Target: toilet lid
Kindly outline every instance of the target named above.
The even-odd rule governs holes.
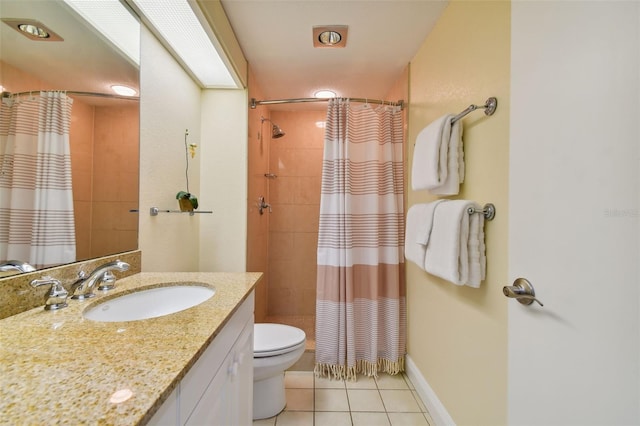
[[[305,342],[306,336],[303,330],[288,325],[268,323],[258,323],[254,325],[254,356],[261,357],[281,354]]]

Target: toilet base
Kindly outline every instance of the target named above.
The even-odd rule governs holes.
[[[254,382],[253,395],[253,419],[256,420],[272,417],[280,413],[285,407],[286,403],[284,381],[284,372],[268,378]]]

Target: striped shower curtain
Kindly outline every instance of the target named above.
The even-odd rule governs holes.
[[[395,375],[404,370],[404,358],[406,346],[406,310],[403,249],[404,243],[403,170],[403,116],[398,107],[373,107],[368,104],[351,103],[344,99],[334,99],[329,102],[325,132],[318,251],[316,318],[316,376],[326,375],[338,379],[355,379],[358,373],[374,377],[380,371]]]
[[[21,260],[39,268],[76,261],[75,231],[72,190],[69,132],[71,111],[73,100],[61,92],[40,92],[39,95],[3,98],[0,108],[0,262],[8,260]]]

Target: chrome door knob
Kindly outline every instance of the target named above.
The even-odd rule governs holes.
[[[535,291],[531,283],[527,279],[523,278],[517,278],[514,282],[512,286],[503,286],[503,294],[507,297],[514,298],[520,302],[521,304],[528,305],[532,304],[535,300],[540,306],[545,306],[535,296]]]

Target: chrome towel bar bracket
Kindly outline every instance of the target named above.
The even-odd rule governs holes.
[[[485,115],[489,116],[493,115],[497,108],[497,97],[491,97],[486,100],[485,104],[480,106],[472,104],[463,111],[454,117],[451,121],[453,123],[461,119],[467,115],[471,112],[475,111],[477,109],[484,109]]]
[[[467,210],[468,215],[479,213],[484,214],[482,215],[486,218],[485,219],[490,221],[494,219],[495,217],[496,211],[495,207],[492,203],[488,203],[484,205],[483,209],[478,209],[471,207],[470,206]]]

